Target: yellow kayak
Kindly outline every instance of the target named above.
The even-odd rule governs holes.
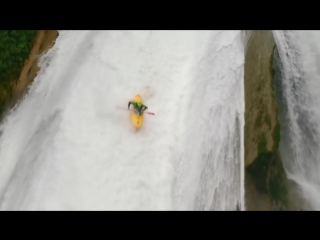
[[[135,112],[131,113],[131,120],[135,128],[137,129],[141,128],[142,124],[143,124],[144,116],[142,115],[140,116],[136,114],[134,113]],[[142,98],[138,93],[133,100],[135,102],[137,102],[141,101],[142,103]]]

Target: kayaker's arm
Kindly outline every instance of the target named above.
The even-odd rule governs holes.
[[[130,101],[129,100],[128,107],[129,110],[130,105],[131,104],[133,103]]]
[[[144,105],[143,104],[142,111],[145,111],[148,107]]]

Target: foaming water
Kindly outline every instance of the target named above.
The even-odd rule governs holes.
[[[0,139],[0,209],[47,210],[169,210],[176,209],[199,210],[234,210],[237,206],[244,210],[243,141],[244,112],[243,83],[243,71],[244,57],[240,31],[61,31],[54,47],[40,60],[41,70],[23,101],[11,113],[1,127],[3,133]],[[128,103],[137,93],[141,94],[150,111],[155,112],[155,116],[146,115],[142,129],[136,132],[130,121],[130,113],[125,110],[118,110],[117,106],[126,107]]]
[[[289,179],[295,181],[298,185],[301,195],[305,200],[309,209],[320,210],[320,127],[320,93],[320,31],[273,31],[274,36],[278,51],[280,61],[278,61],[281,72],[280,80],[277,97],[279,105],[280,114],[279,118],[282,129],[281,134],[282,138],[280,148],[285,168]]]

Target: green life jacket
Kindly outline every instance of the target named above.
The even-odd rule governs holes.
[[[147,106],[143,104],[142,104],[140,108],[137,103],[138,102],[130,102],[134,107],[134,108],[138,110],[142,109],[147,108]]]

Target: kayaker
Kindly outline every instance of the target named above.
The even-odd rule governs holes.
[[[129,109],[131,104],[132,105],[134,106],[134,112],[138,115],[142,115],[143,113],[148,107],[146,106],[141,102],[136,102],[130,101],[128,104],[128,109]]]

